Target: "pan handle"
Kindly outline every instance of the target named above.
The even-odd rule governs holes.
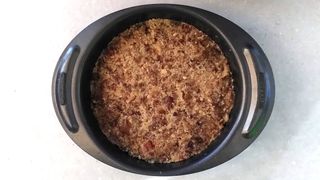
[[[70,63],[75,61],[77,58],[79,54],[80,50],[79,46],[69,46],[64,52],[61,56],[59,62],[59,64],[56,71],[56,75],[54,80],[55,86],[53,90],[55,95],[55,101],[56,109],[61,112],[60,113],[61,117],[59,117],[62,121],[67,129],[73,133],[77,132],[79,127],[72,110],[72,104],[67,101],[67,94],[69,90],[70,92],[70,88],[67,83],[67,78],[71,78],[70,73],[72,73],[73,72],[68,72],[69,65]]]
[[[266,97],[269,91],[267,86],[271,85],[268,83],[265,71],[265,67],[259,60],[259,51],[254,49],[252,46],[248,46],[243,49],[243,54],[247,62],[248,67],[250,75],[251,89],[252,89],[251,94],[249,109],[246,120],[241,133],[242,133],[244,137],[249,138],[256,137],[264,126],[266,122],[266,118],[263,109],[268,106],[266,101]]]
[[[254,123],[253,120],[254,120],[254,116],[258,101],[258,79],[257,74],[255,70],[254,62],[249,48],[244,48],[243,53],[244,56],[247,62],[248,68],[249,69],[251,86],[252,91],[250,100],[249,109],[246,122],[245,123],[242,130],[242,134],[248,134],[250,131]]]

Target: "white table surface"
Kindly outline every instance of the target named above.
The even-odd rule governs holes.
[[[0,179],[74,179],[78,180],[97,179],[108,179],[115,180],[126,179],[153,180],[157,177],[136,175],[115,169],[104,164],[91,157],[75,145],[63,130],[58,121],[54,112],[51,99],[51,80],[54,68],[59,56],[69,41],[87,25],[101,17],[122,8],[160,1],[124,0],[67,0],[43,1],[30,0],[28,1],[0,1],[0,8],[0,117]],[[166,177],[161,179],[229,179],[249,180],[257,179],[261,180],[294,179],[320,179],[320,21],[320,0],[314,0],[285,0],[281,1],[253,0],[217,0],[179,1],[162,1],[196,6],[219,14],[233,21],[251,34],[262,47],[269,59],[273,69],[276,83],[276,100],[273,113],[267,126],[255,142],[245,151],[231,160],[215,168],[191,175],[174,177]]]

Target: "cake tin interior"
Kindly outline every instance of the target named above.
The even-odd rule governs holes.
[[[239,67],[240,65],[236,59],[235,55],[227,41],[220,33],[219,29],[200,16],[182,11],[158,9],[146,10],[145,11],[128,14],[119,18],[110,26],[105,28],[104,32],[91,49],[88,56],[85,60],[81,75],[80,91],[81,105],[83,113],[85,116],[84,120],[88,124],[88,128],[91,132],[92,138],[97,145],[103,149],[103,153],[110,158],[131,171],[173,171],[178,169],[185,168],[201,163],[208,154],[216,153],[216,151],[222,143],[223,141],[227,141],[226,137],[234,125],[240,111],[240,106],[242,99],[241,95],[243,90],[243,81],[240,74]],[[211,37],[220,47],[229,62],[234,80],[235,98],[235,103],[232,111],[230,115],[230,120],[223,129],[217,139],[210,144],[208,148],[201,153],[186,160],[180,162],[165,164],[157,163],[151,164],[133,157],[129,156],[127,152],[121,151],[117,146],[110,143],[102,133],[94,116],[90,107],[90,83],[92,70],[101,52],[111,40],[121,32],[128,28],[135,23],[142,22],[152,18],[161,18],[170,19],[187,23],[193,25]]]

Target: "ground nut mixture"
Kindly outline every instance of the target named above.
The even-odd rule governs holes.
[[[230,69],[227,61],[217,44],[202,32],[190,25],[170,20],[160,19],[154,19],[134,25],[114,38],[100,56],[93,70],[93,78],[91,82],[92,108],[95,115],[103,132],[110,141],[129,153],[133,156],[143,159],[149,162],[168,163],[181,161],[201,152],[217,137],[227,121],[234,102],[234,94]]]

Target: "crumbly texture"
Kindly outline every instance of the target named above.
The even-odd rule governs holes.
[[[231,73],[227,60],[217,44],[205,34],[189,24],[165,19],[153,19],[132,26],[114,38],[100,56],[93,70],[93,78],[91,82],[92,108],[94,114],[98,121],[102,131],[110,141],[133,156],[150,162],[167,163],[184,160],[203,151],[218,135],[229,119],[229,114],[234,104],[234,93]]]

